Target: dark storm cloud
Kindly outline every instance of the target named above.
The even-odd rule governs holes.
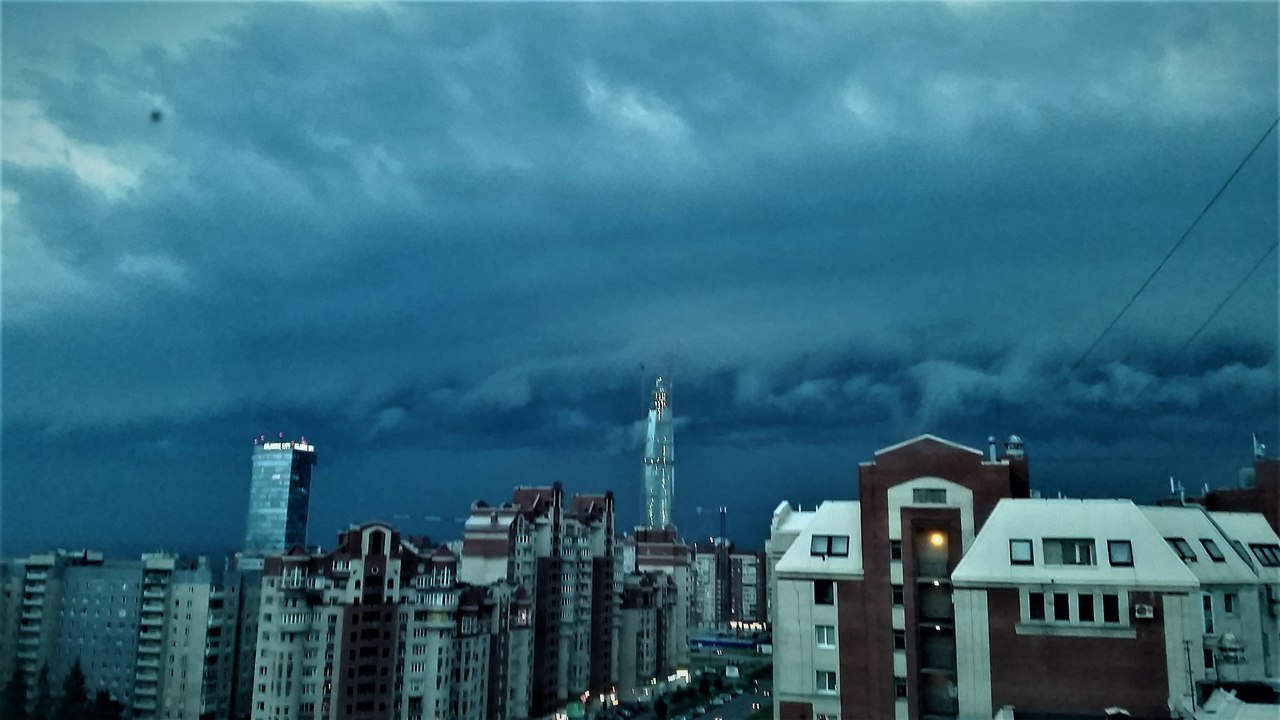
[[[1143,457],[1161,452],[1168,434],[1189,434],[1223,473],[1225,440],[1276,429],[1275,263],[1248,284],[1183,358],[1171,356],[1276,236],[1274,137],[1130,312],[1071,378],[1064,373],[1137,286],[1276,113],[1276,8],[1268,5],[323,5],[192,6],[181,15],[159,6],[4,6],[4,352],[6,434],[23,448],[6,456],[6,521],[33,502],[31,479],[72,441],[111,455],[102,482],[130,483],[120,446],[159,440],[244,460],[243,438],[284,425],[326,442],[343,478],[385,471],[383,493],[417,486],[417,464],[444,478],[481,478],[441,500],[459,508],[481,493],[497,500],[513,483],[558,480],[632,494],[642,373],[675,371],[686,492],[692,506],[713,506],[727,482],[759,483],[810,454],[796,490],[807,503],[835,493],[870,451],[921,431],[950,432],[970,444],[1001,428],[1017,429],[1054,456],[1096,456],[1122,444]],[[214,492],[238,524],[239,488],[244,471],[203,472],[189,493]],[[169,467],[162,447],[137,450],[151,473]],[[742,512],[763,518],[780,497],[766,492]],[[1063,488],[1087,478],[1047,470]],[[68,488],[84,480],[84,469],[64,471]]]

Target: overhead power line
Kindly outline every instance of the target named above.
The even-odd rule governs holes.
[[[1280,115],[1278,115],[1221,186],[1151,272],[1137,290],[1109,323],[1067,371],[1064,382],[1074,373],[1118,323],[1167,263],[1172,256],[1183,244],[1247,163],[1280,123]]]
[[[1230,301],[1245,285],[1277,248],[1280,243],[1274,242],[1258,258],[1249,270],[1230,291],[1170,358],[1170,363],[1178,359],[1200,335]],[[1134,397],[1130,404],[1136,404],[1157,381],[1154,377]]]

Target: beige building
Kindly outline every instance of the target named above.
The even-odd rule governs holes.
[[[488,720],[527,717],[532,624],[531,606],[525,593],[504,580],[482,587],[457,582],[458,559],[444,547],[431,552],[406,539],[386,523],[366,523],[341,534],[336,550],[326,553],[293,552],[265,559],[259,614],[252,715],[257,720],[387,720]]]

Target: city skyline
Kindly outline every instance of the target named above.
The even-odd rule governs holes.
[[[645,414],[654,375],[674,376],[681,480],[675,523],[690,541],[716,532],[715,507],[729,505],[729,537],[754,547],[778,502],[856,496],[858,464],[876,449],[928,432],[980,448],[988,436],[1021,435],[1039,490],[1154,500],[1174,475],[1190,490],[1231,484],[1251,459],[1250,434],[1278,449],[1277,254],[1276,134],[1272,132],[1112,330],[1104,331],[1276,117],[1277,8],[1273,5],[593,5],[7,4],[3,13],[3,449],[0,544],[6,557],[57,547],[95,547],[113,556],[154,549],[219,553],[244,540],[252,437],[305,436],[321,450],[310,501],[310,542],[324,544],[352,523],[380,519],[438,539],[456,539],[471,501],[561,481],[566,493],[614,491],[621,530],[640,515]]]

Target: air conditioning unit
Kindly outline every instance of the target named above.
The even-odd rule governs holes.
[[[1149,604],[1134,604],[1134,617],[1137,619],[1145,619],[1149,620],[1155,617],[1154,607]]]

